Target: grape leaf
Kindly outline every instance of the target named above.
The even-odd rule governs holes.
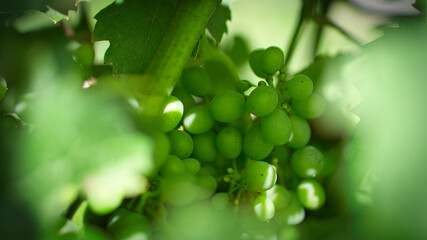
[[[55,24],[60,21],[64,19],[68,19],[68,16],[54,9],[49,6],[47,6],[48,10],[43,14],[46,14]]]
[[[16,183],[17,190],[32,209],[38,221],[48,226],[54,224],[60,212],[64,210],[76,197],[78,193],[84,194],[91,209],[98,214],[105,214],[110,212],[120,205],[124,197],[133,196],[144,192],[145,176],[151,173],[154,167],[152,140],[147,135],[136,131],[133,120],[126,111],[127,102],[116,97],[114,91],[92,87],[86,90],[81,89],[80,76],[76,65],[72,63],[72,58],[65,64],[59,64],[54,57],[53,48],[45,47],[40,47],[31,54],[34,75],[38,76],[34,83],[32,90],[36,93],[35,97],[29,104],[27,120],[33,127],[30,133],[24,134],[17,145],[19,152],[14,173],[19,179]],[[41,239],[56,239],[44,237]]]
[[[224,34],[228,32],[228,29],[226,23],[229,20],[231,20],[231,12],[228,6],[222,5],[220,5],[215,11],[211,17],[208,23],[207,28],[209,32],[216,41],[217,44],[219,44]]]
[[[174,10],[177,4],[177,0],[148,0],[144,1],[136,0],[129,0],[119,5],[114,3],[108,6],[95,16],[97,23],[93,35],[93,40],[106,40],[110,41],[110,46],[105,55],[105,62],[112,63],[114,73],[138,74],[144,72],[150,59],[157,47],[174,13]]]

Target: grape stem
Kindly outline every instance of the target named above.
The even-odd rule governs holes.
[[[286,57],[284,61],[284,64],[280,72],[282,74],[286,73],[287,71],[288,66],[292,58],[294,50],[295,50],[297,41],[300,35],[300,33],[304,24],[306,9],[307,8],[303,5],[300,12],[299,19],[290,44],[286,53]]]
[[[321,25],[329,26],[333,28],[339,32],[350,40],[357,45],[360,46],[362,45],[360,41],[358,40],[348,32],[345,30],[340,26],[336,24],[325,16],[313,16],[313,19],[318,23]]]
[[[218,5],[220,4],[221,0],[180,0],[178,4],[173,17],[154,55],[149,63],[145,73],[152,76],[151,83],[143,91],[140,101],[141,105],[144,110],[144,114],[148,116],[155,116],[161,113],[162,107],[168,94],[170,94],[178,79],[199,38],[203,32],[211,16]]]

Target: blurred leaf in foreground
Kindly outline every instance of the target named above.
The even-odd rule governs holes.
[[[425,145],[426,133],[425,120],[427,116],[425,105],[427,101],[427,87],[425,62],[427,62],[427,25],[425,20],[406,20],[399,23],[399,28],[391,29],[385,29],[384,37],[364,47],[364,54],[358,59],[358,63],[349,74],[360,81],[357,86],[361,93],[363,100],[356,110],[361,120],[358,126],[358,136],[355,141],[356,151],[354,160],[350,162],[348,179],[350,184],[349,193],[352,197],[352,207],[358,215],[354,232],[357,239],[427,239],[427,232],[424,226],[427,219],[427,194],[425,190],[427,179],[425,172],[427,165],[425,159],[427,153]]]
[[[117,207],[125,196],[139,194],[145,190],[145,179],[141,176],[150,174],[154,166],[152,159],[152,143],[148,137],[134,130],[133,123],[126,112],[127,104],[114,97],[114,94],[89,89],[83,90],[75,69],[71,63],[69,69],[59,69],[54,57],[52,49],[47,46],[37,45],[32,52],[33,65],[32,72],[35,96],[30,108],[28,120],[33,127],[31,132],[23,137],[20,160],[15,166],[19,180],[17,184],[19,191],[33,208],[40,223],[43,227],[49,227],[70,202],[74,200],[79,192],[84,193],[92,210],[99,214],[109,213]]]

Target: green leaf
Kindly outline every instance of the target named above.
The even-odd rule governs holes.
[[[209,32],[216,41],[217,44],[219,44],[224,34],[228,32],[228,29],[226,23],[229,20],[231,20],[231,12],[228,6],[222,5],[220,5],[215,11],[211,17],[211,18],[208,23],[207,28]]]
[[[112,91],[92,87],[88,89],[82,89],[77,66],[72,64],[72,57],[68,58],[69,62],[62,65],[56,61],[53,48],[46,46],[39,46],[32,54],[32,75],[36,76],[32,90],[35,94],[30,104],[27,120],[33,127],[30,133],[22,136],[21,142],[17,144],[19,148],[19,158],[16,163],[15,174],[20,178],[17,182],[17,188],[23,198],[31,206],[37,221],[42,223],[46,226],[52,225],[57,217],[76,197],[81,192],[87,199],[88,205],[95,213],[105,214],[115,209],[121,202],[124,197],[139,195],[146,189],[144,175],[150,174],[154,167],[152,140],[146,135],[135,130],[134,121],[126,110],[128,106],[127,102]]]
[[[241,36],[238,35],[234,37],[234,41],[232,46],[230,48],[226,49],[225,48],[225,53],[230,56],[230,57],[237,66],[239,66],[243,64],[247,61],[249,53],[249,49],[248,44],[246,39]]]
[[[119,73],[136,74],[143,73],[148,63],[160,42],[165,31],[174,13],[175,8],[177,4],[177,0],[148,0],[144,1],[136,0],[129,0],[119,5],[113,3],[96,15],[97,23],[93,35],[93,40],[106,40],[110,41],[110,46],[105,55],[105,62],[112,63],[114,73]]]
[[[48,10],[45,13],[55,24],[60,21],[64,19],[68,19],[68,16],[64,14],[63,14],[58,11],[54,9],[49,6],[47,6]]]
[[[52,1],[51,4],[46,6],[47,7],[47,11],[41,11],[50,18],[53,22],[55,24],[62,20],[68,20],[68,12],[71,11],[76,11],[77,7],[80,2],[89,2],[92,0],[65,0],[61,1]]]

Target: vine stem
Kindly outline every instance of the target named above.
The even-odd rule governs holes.
[[[161,111],[167,95],[171,92],[196,44],[200,36],[203,32],[211,16],[218,5],[220,4],[221,0],[180,0],[178,4],[171,22],[147,68],[145,74],[152,76],[150,83],[144,88],[140,102],[145,115],[150,116],[158,115]]]
[[[322,16],[313,16],[314,20],[321,25],[323,25],[328,26],[333,28],[346,37],[354,43],[359,46],[362,46],[362,43],[349,33],[340,26],[336,24],[332,21],[326,17]]]
[[[306,10],[304,5],[303,5],[300,12],[299,19],[290,44],[288,47],[286,54],[286,59],[285,57],[283,68],[282,66],[281,72],[282,74],[287,72],[287,68],[293,55],[294,49],[295,51],[297,41],[301,31],[305,18],[305,14]]]

